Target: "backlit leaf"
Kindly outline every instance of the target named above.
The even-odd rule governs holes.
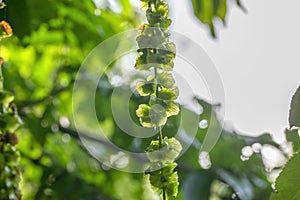
[[[296,199],[294,200],[299,199],[300,189],[299,181],[300,173],[299,167],[300,165],[300,154],[295,154],[288,162],[283,169],[283,170],[276,181],[276,188],[277,192],[272,194],[270,198],[270,200],[276,200],[291,199],[289,200]]]
[[[157,97],[163,100],[168,100],[166,101],[174,100],[176,99],[178,95],[175,93],[176,92],[178,91],[176,89],[175,91],[175,92],[174,91],[170,89],[164,88],[163,88],[158,92]]]
[[[179,141],[178,141],[174,138],[164,138],[163,142],[161,143],[161,147],[158,140],[153,140],[147,150],[147,155],[150,161],[154,163],[159,162],[157,163],[168,164],[173,163],[180,153],[182,149],[182,147]]]
[[[179,112],[180,111],[179,106],[178,104],[172,101],[170,101],[166,102],[163,106],[165,109],[168,117],[170,116],[177,115]]]
[[[157,82],[159,84],[166,88],[172,88],[174,86],[175,82],[175,81],[171,73],[167,72],[162,72],[164,73],[161,73],[156,76]]]
[[[149,106],[145,104],[141,104],[136,111],[136,115],[139,117],[141,125],[145,127],[152,127],[151,120],[150,115],[149,117],[150,110],[150,106]]]
[[[149,82],[144,82],[140,81],[142,82],[138,82],[136,85],[137,92],[142,96],[148,96],[154,93],[156,88],[156,84]]]
[[[157,104],[153,105],[152,104],[150,111],[149,110],[149,114],[151,121],[151,123],[155,124],[153,125],[159,127],[164,125],[166,123],[167,119],[167,114],[166,112],[161,105]]]

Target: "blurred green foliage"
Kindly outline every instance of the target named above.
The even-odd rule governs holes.
[[[15,100],[24,124],[18,131],[19,141],[18,148],[22,155],[21,168],[23,176],[21,184],[23,199],[28,200],[36,200],[53,199],[57,200],[72,199],[138,200],[157,199],[157,195],[151,190],[150,185],[144,174],[132,174],[110,169],[90,156],[83,147],[72,122],[72,88],[76,74],[82,62],[92,49],[101,42],[113,35],[131,28],[136,28],[141,20],[138,9],[131,5],[129,0],[105,1],[96,6],[92,0],[81,1],[69,0],[8,0],[7,9],[1,16],[5,17],[14,29],[14,36],[1,42],[1,54],[6,60],[4,66],[5,88],[15,95]],[[201,145],[208,127],[198,128],[197,135],[189,149],[179,158],[177,169],[179,176],[179,194],[176,199],[192,200],[219,199],[267,199],[271,192],[271,185],[268,180],[260,151],[254,152],[252,156],[243,156],[241,152],[245,146],[250,147],[258,143],[272,145],[279,148],[272,140],[270,135],[266,134],[256,138],[239,135],[232,130],[224,130],[218,142],[209,156],[199,156]],[[128,135],[121,130],[113,119],[110,107],[112,92],[114,88],[118,87],[122,90],[130,90],[130,85],[126,84],[119,86],[113,85],[109,73],[100,80],[96,94],[95,105],[99,122],[105,130],[110,133],[110,140],[120,147],[132,151],[143,152],[153,138],[142,139],[136,139]],[[197,124],[204,119],[210,125],[221,126],[218,120],[215,107],[203,101],[198,101],[203,110],[200,115],[181,106],[181,111],[188,114],[194,119],[198,119]],[[135,111],[139,104],[145,103],[145,99],[136,93],[130,100],[130,111],[133,119],[138,125],[138,119],[135,115]],[[169,118],[164,128],[165,133],[177,133],[180,119],[180,115]],[[187,121],[183,126],[186,134],[193,134]],[[105,148],[110,148],[104,141],[96,141]],[[210,11],[196,10],[203,15],[209,11],[209,17],[213,16]],[[224,10],[216,12],[218,16],[225,14]],[[202,163],[211,163],[210,167]]]
[[[212,37],[216,38],[217,36],[216,29],[216,25],[219,19],[224,25],[226,25],[228,12],[230,3],[230,1],[224,0],[191,0],[192,5],[195,17],[202,23],[209,27]],[[246,13],[246,9],[242,4],[240,0],[233,0],[231,4],[235,4]]]

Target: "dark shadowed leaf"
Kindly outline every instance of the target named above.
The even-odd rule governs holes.
[[[298,88],[294,95],[293,95],[290,107],[289,116],[289,121],[290,127],[297,126],[295,127],[300,127],[300,87],[298,87]]]

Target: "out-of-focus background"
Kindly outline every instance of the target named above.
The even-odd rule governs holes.
[[[225,114],[226,125],[217,143],[209,154],[199,153],[208,130],[221,130],[222,124],[217,116],[221,113],[218,105],[211,105],[209,92],[198,85],[198,79],[191,80],[199,97],[196,102],[203,112],[199,113],[181,104],[181,115],[170,117],[162,130],[169,138],[178,132],[182,133],[181,143],[192,142],[191,146],[177,161],[180,186],[177,200],[235,199],[268,199],[271,194],[275,194],[275,179],[282,168],[293,152],[300,149],[298,129],[288,130],[288,118],[289,102],[298,85],[299,43],[298,13],[299,2],[295,0],[283,3],[279,1],[247,1],[242,2],[247,11],[243,12],[238,0],[194,0],[190,1],[170,1],[170,15],[174,23],[171,29],[187,36],[202,47],[214,63],[223,81],[225,99],[213,99],[214,103],[220,101]],[[2,67],[4,80],[4,88],[15,96],[14,103],[16,104],[1,122],[0,145],[9,146],[9,150],[0,156],[0,196],[15,192],[14,188],[19,181],[15,166],[19,167],[22,177],[20,186],[24,200],[104,199],[109,200],[148,200],[159,199],[158,194],[151,189],[147,175],[128,173],[113,169],[95,159],[86,151],[79,136],[91,141],[100,149],[109,153],[112,147],[103,140],[90,137],[87,130],[75,130],[72,102],[73,88],[76,75],[83,61],[97,45],[114,35],[130,29],[137,29],[145,20],[145,10],[141,10],[138,0],[87,0],[83,1],[69,0],[6,0],[7,7],[1,9],[0,17],[12,26],[14,35],[1,41],[0,54],[5,61]],[[131,152],[144,152],[149,144],[156,136],[144,139],[132,137],[118,127],[112,112],[111,105],[113,91],[132,92],[132,82],[142,78],[142,74],[137,73],[123,79],[124,69],[135,68],[121,61],[111,63],[97,84],[95,95],[95,110],[98,122],[111,142],[122,149]],[[14,133],[20,140],[14,149],[4,136],[2,128],[17,121],[14,114],[16,106],[24,124]],[[134,92],[128,104],[116,97],[118,106],[128,108],[132,120],[139,126],[139,120],[135,113],[137,106],[150,100]],[[125,161],[121,150],[107,161],[112,166],[128,165]],[[108,46],[105,55],[114,55],[118,48],[119,41],[115,40],[114,45]],[[94,75],[88,69],[79,81],[90,81]],[[288,141],[281,144],[274,142],[269,132],[273,133],[278,141],[283,141],[286,135]],[[191,118],[180,125],[180,118],[183,112]],[[134,64],[136,53],[132,53],[129,59]],[[192,126],[197,127],[197,134],[193,137]],[[222,26],[221,18],[226,22],[226,28]],[[92,116],[83,116],[86,121]],[[21,160],[19,165],[19,155],[16,151],[20,152]],[[105,56],[99,55],[100,62]],[[297,110],[294,118],[297,123]],[[211,26],[204,25],[198,19]],[[125,113],[120,110],[120,117]],[[1,101],[9,101],[3,97]]]
[[[213,61],[220,74],[223,81],[226,96],[225,101],[227,102],[222,102],[225,110],[225,119],[229,125],[234,127],[243,132],[253,135],[264,132],[269,132],[273,133],[277,141],[282,141],[284,137],[284,130],[288,124],[288,113],[291,97],[299,85],[300,63],[300,59],[298,53],[300,50],[300,27],[298,21],[300,14],[298,10],[300,2],[296,0],[292,0],[287,3],[277,0],[257,1],[244,0],[243,4],[248,11],[245,13],[230,1],[228,3],[232,5],[228,14],[227,19],[226,28],[223,27],[221,20],[217,22],[218,39],[214,40],[209,34],[209,29],[199,22],[195,16],[191,13],[192,7],[190,1],[181,1],[171,4],[171,15],[174,20],[172,27],[174,31],[184,34],[199,44],[206,52]],[[202,94],[205,98],[211,98],[204,88]]]

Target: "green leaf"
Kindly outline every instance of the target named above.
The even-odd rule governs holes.
[[[288,162],[283,169],[278,178],[276,181],[276,186],[277,192],[272,194],[270,198],[270,200],[276,200],[289,199],[289,200],[296,199],[294,200],[299,199],[300,193],[300,189],[299,182],[300,172],[299,168],[300,164],[300,154],[294,154],[294,155]]]
[[[298,131],[299,133],[299,129],[290,130],[286,129],[285,132],[287,140],[287,141],[292,142],[293,147],[293,151],[296,152],[300,150],[300,139]]]
[[[152,122],[151,124],[151,119],[149,115],[150,111],[150,106],[149,106],[145,104],[141,104],[136,111],[136,115],[139,117],[141,125],[145,127],[153,127]]]
[[[178,176],[177,172],[174,172],[174,170],[177,165],[176,163],[170,163],[172,164],[167,164],[164,168],[148,173],[150,174],[149,179],[152,186],[159,194],[162,194],[163,190],[164,188],[168,197],[175,197],[177,196],[179,183],[178,180]]]
[[[140,0],[143,2],[151,3],[155,3],[157,1],[155,0]]]
[[[151,119],[151,122],[157,126],[158,127],[163,126],[167,121],[167,114],[166,112],[161,105],[157,104],[153,105],[152,105],[150,110],[149,115]]]
[[[176,103],[172,101],[167,101],[169,102],[164,102],[163,106],[165,109],[168,117],[175,115],[179,115],[178,114],[180,111],[179,105]]]
[[[191,0],[193,8],[194,14],[198,19],[202,23],[207,25],[210,29],[211,35],[214,37],[216,37],[214,20],[218,19],[222,20],[225,25],[226,21],[226,17],[228,8],[227,7],[227,0],[210,0],[212,1],[206,0]],[[237,1],[235,2],[241,9],[245,11],[245,9],[241,4],[239,0],[235,0]]]
[[[136,60],[135,67],[138,70],[150,70],[153,66],[153,64],[148,64],[146,58],[144,54],[143,55],[139,55]]]
[[[162,68],[164,71],[164,67],[163,69],[162,66],[167,65],[173,61],[175,57],[175,54],[171,52],[163,50],[156,50],[156,52],[148,52],[147,55],[147,63],[156,63],[162,65],[158,67]]]
[[[172,20],[168,18],[163,18],[160,24],[161,28],[167,29],[171,24],[172,22]]]
[[[147,150],[147,155],[149,159],[152,163],[157,163],[168,164],[173,163],[180,153],[182,149],[182,147],[179,141],[174,138],[171,138],[169,139],[165,137],[161,145],[161,149],[158,140],[153,140]]]
[[[10,103],[14,100],[14,96],[9,92],[5,91],[0,91],[0,102],[6,106],[10,105],[8,104]]]
[[[162,72],[164,73],[157,74],[156,79],[157,79],[157,83],[161,85],[166,88],[172,88],[174,86],[175,82],[175,81],[171,73],[167,72]]]
[[[14,132],[20,125],[20,121],[19,117],[14,115],[15,114],[7,114],[5,115],[1,115],[0,118],[0,126],[2,130],[3,131]]]
[[[247,12],[247,10],[243,4],[242,5],[241,0],[236,0],[236,4],[245,12]]]
[[[157,94],[157,97],[163,100],[172,101],[170,100],[175,100],[178,96],[178,90],[177,88],[171,89],[166,88],[162,88]]]
[[[134,10],[132,6],[131,5],[130,0],[121,0],[119,1],[122,6],[124,13],[125,16],[128,17],[132,17],[130,16],[134,14]]]
[[[166,49],[166,51],[173,52],[171,53],[176,54],[176,47],[174,43],[172,42],[170,42],[165,45]]]
[[[166,123],[167,119],[167,114],[165,110],[161,105],[157,104],[155,104],[150,107],[150,106],[145,104],[141,104],[136,111],[137,116],[140,118],[140,123],[145,127],[158,127],[162,126]]]
[[[177,166],[177,163],[173,162],[173,163],[167,165],[163,168],[163,172],[165,175],[169,175],[173,173],[173,172]]]
[[[138,70],[151,70],[152,68],[156,68],[161,69],[165,71],[170,71],[172,70],[174,66],[174,62],[173,61],[176,55],[172,52],[165,50],[149,48],[144,48],[146,49],[140,49],[138,50],[139,54],[136,60],[135,67]]]
[[[159,64],[155,66],[155,67],[165,71],[172,71],[174,67],[174,62],[172,61],[168,62],[164,63],[166,64]]]
[[[298,88],[294,95],[293,95],[290,107],[289,116],[289,121],[290,127],[297,126],[295,127],[300,127],[300,87],[298,87]]]
[[[178,188],[179,184],[178,180],[178,176],[177,172],[175,172],[170,175],[166,176],[168,184],[166,186],[166,190],[167,196],[172,197],[176,197],[178,193]]]
[[[140,81],[141,82],[137,82],[136,87],[137,92],[142,96],[148,96],[154,93],[156,88],[156,84],[150,82],[146,82]]]
[[[146,12],[146,16],[148,21],[151,26],[161,23],[164,20],[168,19],[168,4],[162,2],[156,10],[151,9],[153,8],[148,8]]]
[[[194,10],[194,14],[202,23],[206,24],[210,27],[211,33],[213,37],[216,37],[214,27],[213,20],[214,16],[213,9],[213,1],[201,0],[192,0],[193,10]]]
[[[225,21],[226,14],[227,8],[227,0],[213,0],[213,8],[214,8],[213,10],[216,16],[220,18],[224,23]]]
[[[149,178],[151,185],[155,187],[159,190],[162,188],[163,188],[163,182],[161,180],[161,172],[159,169],[158,171],[150,173],[150,177]]]
[[[13,28],[14,34],[15,35],[21,38],[26,35],[30,33],[30,22],[29,11],[28,2],[25,0],[13,0],[5,2],[9,8],[8,11],[8,18],[11,19],[11,24]],[[50,12],[51,13],[52,9],[50,8],[51,10],[49,10]]]
[[[172,153],[173,155],[172,156],[176,158],[177,158],[180,153],[182,149],[182,147],[179,141],[173,137],[168,139],[167,137],[164,138],[164,142],[166,145],[168,150],[172,151],[174,153]]]
[[[143,28],[140,32],[136,40],[140,49],[157,48],[159,48],[160,45],[164,43],[166,39],[161,29],[157,28],[150,27],[146,25],[145,24]]]

